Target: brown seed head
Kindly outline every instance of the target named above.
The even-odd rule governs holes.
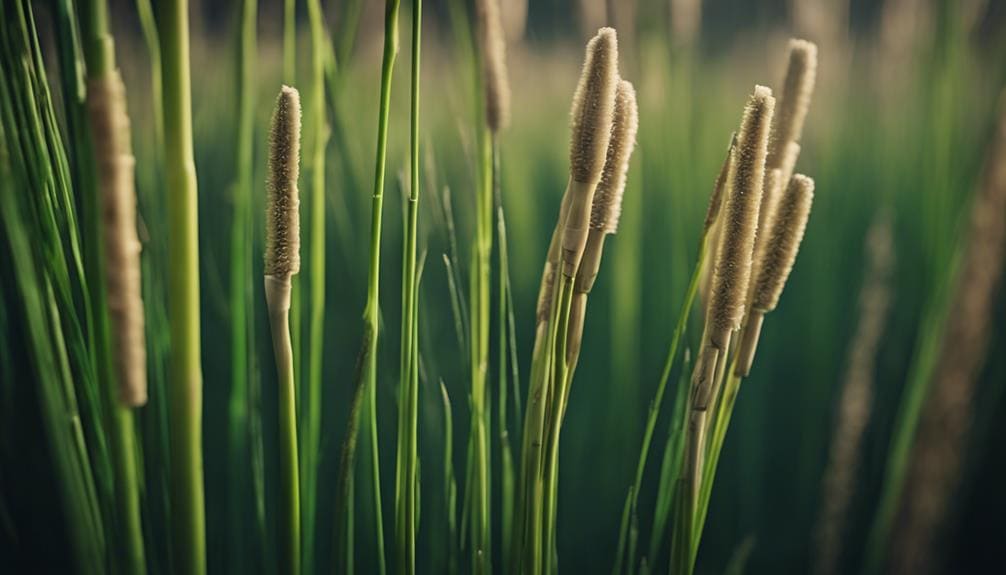
[[[778,204],[770,236],[766,238],[765,248],[762,259],[759,263],[759,272],[751,305],[753,309],[765,312],[772,311],[776,306],[795,261],[805,231],[811,208],[814,193],[814,180],[803,175],[797,174],[792,177]]]
[[[98,178],[101,223],[105,265],[105,293],[114,347],[113,359],[118,385],[118,400],[125,405],[133,408],[147,402],[147,387],[145,325],[140,262],[141,245],[137,233],[135,186],[134,182],[135,164],[130,137],[130,121],[127,111],[125,88],[119,70],[113,70],[101,76],[89,79],[87,86],[87,103]]]
[[[504,32],[502,27],[499,0],[477,0],[476,7],[485,97],[487,127],[495,134],[507,127],[510,117],[510,90],[506,62],[506,50]]]
[[[817,62],[817,45],[805,40],[793,39],[789,43],[788,65],[772,132],[772,141],[768,161],[770,167],[781,167],[788,143],[800,141],[805,120],[813,93],[816,76]]]
[[[300,257],[299,194],[298,190],[301,111],[299,93],[295,88],[283,86],[276,102],[270,130],[266,208],[265,262],[264,275],[287,276],[299,273]]]
[[[770,89],[757,85],[746,107],[731,165],[729,179],[729,195],[725,201],[720,219],[723,227],[716,256],[716,266],[710,288],[710,296],[707,312],[707,328],[714,345],[720,345],[724,335],[740,327],[751,272],[752,256],[761,200],[768,140],[775,102]]]
[[[620,215],[630,158],[635,146],[635,140],[638,127],[638,111],[635,90],[630,82],[621,79],[616,92],[616,102],[610,140],[601,179],[595,191],[590,217],[590,227],[608,233],[616,233]]]
[[[602,28],[587,44],[585,60],[571,109],[571,133],[570,162],[571,176],[576,182],[595,183],[600,179],[610,138],[618,76],[617,63],[618,59],[617,38],[615,30],[611,28]]]

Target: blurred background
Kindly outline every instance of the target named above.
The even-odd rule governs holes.
[[[890,304],[870,311],[882,329],[872,355],[873,400],[855,467],[837,571],[860,571],[906,383],[934,351],[926,342],[939,335],[943,306],[969,222],[968,206],[978,186],[1006,75],[1006,3],[999,0],[502,0],[513,101],[512,125],[501,138],[502,200],[505,209],[520,372],[529,372],[538,281],[568,171],[568,112],[587,41],[604,24],[618,30],[622,76],[634,83],[640,98],[640,125],[619,232],[612,239],[589,304],[582,354],[562,436],[559,515],[560,566],[569,573],[607,572],[612,566],[625,494],[633,478],[648,406],[653,397],[695,259],[709,193],[748,94],[756,83],[780,89],[789,37],[805,38],[819,44],[817,87],[805,129],[797,171],[816,178],[816,199],[803,247],[780,304],[766,323],[753,372],[742,388],[720,465],[696,571],[716,574],[746,561],[747,573],[806,573],[818,562],[815,534],[829,493],[821,487],[861,318],[858,302],[869,268],[868,237],[886,236],[890,270],[885,281]],[[420,449],[422,484],[419,568],[438,573],[445,562],[444,417],[439,381],[445,384],[454,406],[454,465],[461,490],[468,422],[466,354],[457,336],[444,255],[452,252],[448,221],[453,221],[462,269],[469,260],[476,176],[475,125],[481,110],[474,88],[469,3],[462,0],[426,0],[424,16],[421,131],[423,170],[419,247],[426,258],[420,293]],[[339,67],[338,81],[329,88],[332,135],[327,153],[328,243],[322,456],[319,486],[319,550],[331,539],[334,488],[362,326],[383,28],[383,2],[366,0],[323,1]],[[229,249],[236,115],[237,2],[196,0],[191,3],[194,130],[199,193],[208,561],[212,572],[229,565],[227,498],[235,485],[227,481],[227,409],[229,394]],[[998,290],[989,351],[968,419],[972,424],[950,514],[939,537],[941,568],[954,573],[1000,571],[1006,563],[1006,393],[1006,300]],[[399,348],[403,199],[408,172],[409,2],[402,2],[401,51],[393,85],[385,220],[378,400],[385,494],[392,493]],[[153,332],[166,321],[163,291],[169,238],[155,157],[149,56],[133,2],[111,2],[113,31],[127,89],[137,158],[148,317]],[[264,198],[266,125],[282,76],[282,2],[263,0],[259,10],[255,157],[256,215]],[[265,450],[274,452],[276,394],[262,288],[254,281]],[[640,541],[647,543],[669,417],[682,363],[678,360],[659,420],[640,503]],[[358,503],[358,565],[362,573],[373,569],[369,510]],[[298,83],[308,75],[309,56],[306,11],[299,7]],[[45,55],[55,54],[49,2],[35,2]],[[153,339],[152,371],[162,370],[171,345],[162,337]],[[154,389],[140,425],[152,425],[164,407]],[[701,314],[694,312],[685,344],[694,347],[701,332]],[[148,493],[159,493],[157,473],[147,473]],[[359,480],[358,502],[368,501],[367,481]],[[258,218],[254,245],[262,246],[262,218]],[[265,480],[276,480],[267,457]],[[650,565],[663,572],[664,557]]]

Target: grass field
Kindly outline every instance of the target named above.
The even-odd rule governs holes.
[[[360,572],[679,572],[681,548],[700,573],[997,572],[1006,564],[1005,494],[1006,383],[1006,240],[1006,11],[997,1],[755,2],[639,2],[389,1],[200,1],[2,0],[0,53],[0,563],[15,572],[216,573]],[[683,529],[683,474],[693,370],[706,342],[704,292],[686,310],[684,335],[666,375],[668,350],[698,262],[710,194],[755,84],[769,86],[780,101],[791,36],[817,45],[817,78],[795,170],[814,179],[814,209],[777,309],[767,314],[751,375],[743,380],[719,457],[704,524]],[[539,283],[570,171],[570,111],[587,43],[602,25],[617,29],[619,74],[635,86],[639,121],[618,225],[592,290],[574,379],[555,356],[541,373],[535,347]],[[147,401],[137,408],[123,403],[118,296],[107,290],[119,263],[108,229],[105,145],[92,113],[96,84],[117,69],[125,87],[126,145],[135,162],[136,225],[139,239]],[[299,89],[303,110],[300,144],[300,273],[292,276],[291,341],[294,381],[278,375],[263,284],[272,108],[283,84]],[[535,553],[522,540],[525,420],[538,379],[570,388],[562,425],[554,518]],[[485,119],[486,6],[502,6],[510,123],[497,131]],[[663,374],[667,380],[635,504],[629,505],[650,408]],[[295,420],[286,420],[284,391],[294,382]],[[549,323],[564,326],[559,294]],[[701,19],[689,27],[691,5],[701,6]],[[299,493],[292,520],[289,489]]]

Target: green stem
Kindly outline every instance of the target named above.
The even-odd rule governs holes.
[[[104,255],[101,249],[94,249],[93,254],[95,275],[90,278],[92,305],[96,313],[98,369],[101,374],[103,396],[106,408],[106,421],[109,431],[114,472],[115,499],[119,542],[116,554],[123,570],[139,574],[146,573],[144,546],[140,511],[136,441],[133,411],[117,401],[115,374],[111,366],[112,352],[105,287],[105,269]],[[113,39],[109,32],[107,2],[103,0],[92,0],[84,12],[83,24],[84,50],[89,80],[96,81],[116,72],[116,65]],[[105,245],[99,215],[89,221],[88,238],[96,246]],[[100,209],[102,192],[97,185],[90,186],[92,208]]]
[[[197,184],[193,154],[188,11],[188,0],[166,0],[160,4],[159,26],[163,66],[166,189],[172,190],[168,202],[168,219],[172,245],[169,251],[169,319],[172,348],[170,367],[172,416],[171,441],[174,567],[179,573],[196,574],[205,573],[205,532],[202,445],[202,376],[200,360],[200,311]]]
[[[510,557],[507,551],[511,549],[511,536],[513,528],[514,498],[514,463],[508,429],[507,408],[508,396],[507,392],[508,378],[507,369],[509,340],[508,339],[508,314],[510,294],[505,224],[500,181],[500,149],[498,139],[494,134],[492,141],[493,175],[492,179],[497,212],[497,239],[499,244],[498,313],[498,359],[499,363],[498,400],[498,420],[501,461],[501,493],[502,565],[504,574],[510,572]],[[518,378],[514,375],[513,386],[519,385]],[[515,354],[515,346],[511,346],[509,351]],[[516,372],[517,366],[514,360],[513,368]]]
[[[398,572],[411,574],[415,572],[415,543],[418,481],[417,468],[418,389],[417,286],[416,262],[420,174],[419,123],[422,0],[415,0],[413,8],[412,48],[411,115],[410,146],[410,194],[408,200],[403,274],[402,315],[399,418],[399,440],[397,458],[396,503],[396,523]]]
[[[376,403],[376,381],[379,326],[379,284],[383,205],[390,98],[394,66],[398,52],[398,24],[399,0],[387,0],[386,4],[378,131],[374,186],[372,198],[370,248],[367,301],[364,312],[364,333],[355,376],[355,394],[361,399],[366,393],[368,410],[363,411],[370,436],[373,490],[379,574],[383,575],[386,571],[381,497]],[[349,419],[346,443],[344,444],[340,477],[341,488],[337,495],[337,510],[348,510],[352,488],[352,477],[359,420],[354,412]],[[336,549],[340,550],[347,572],[351,572],[350,550],[353,527],[352,514],[337,513],[337,539]]]
[[[320,0],[308,0],[307,4],[310,27],[312,52],[310,85],[307,104],[313,127],[311,171],[310,226],[310,266],[309,270],[310,312],[308,368],[302,413],[303,439],[301,469],[303,497],[305,548],[305,566],[310,573],[314,570],[314,541],[317,495],[317,470],[320,440],[324,346],[325,292],[326,286],[325,155],[329,129],[326,113],[324,76],[328,42]]]
[[[471,389],[472,413],[471,428],[475,434],[474,459],[469,463],[475,465],[472,499],[472,569],[474,573],[487,573],[491,571],[490,535],[491,528],[489,482],[491,460],[488,429],[490,415],[486,409],[487,401],[486,392],[488,375],[490,320],[490,308],[493,194],[493,153],[492,136],[485,125],[480,123],[480,180],[476,200],[475,253],[471,331]]]
[[[244,480],[251,468],[248,448],[249,416],[248,386],[252,371],[252,355],[250,342],[254,341],[251,275],[253,231],[252,222],[253,160],[257,0],[242,0],[238,58],[238,123],[236,133],[235,178],[233,186],[233,219],[231,235],[230,305],[231,319],[231,386],[229,402],[229,438],[230,464],[227,471],[230,475],[229,516],[232,525],[243,525],[244,487],[250,484]],[[239,571],[245,557],[240,529],[230,529],[230,562]]]
[[[300,574],[301,558],[301,523],[295,383],[293,366],[294,362],[289,326],[289,300],[290,288],[289,277],[280,278],[266,275],[265,284],[274,352],[278,375],[279,480],[280,496],[278,504],[279,536],[279,571],[293,575]]]
[[[636,509],[640,490],[648,458],[648,454],[667,384],[677,358],[680,341],[687,329],[688,321],[697,291],[706,254],[706,232],[700,240],[700,247],[695,266],[689,282],[684,301],[679,311],[676,327],[673,333],[660,380],[654,398],[649,407],[645,429],[631,494],[630,509]],[[626,522],[622,524],[619,540],[624,542],[630,525]],[[628,559],[629,572],[635,563],[635,559],[630,552]],[[616,572],[622,563],[622,558],[620,553],[616,565]]]

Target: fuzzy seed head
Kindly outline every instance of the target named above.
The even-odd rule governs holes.
[[[270,130],[266,208],[265,262],[264,275],[288,276],[298,273],[300,266],[300,253],[299,194],[298,189],[301,118],[301,109],[299,93],[295,88],[283,86],[276,102]]]
[[[501,18],[499,0],[477,0],[476,5],[485,94],[486,116],[487,125],[494,134],[508,127],[510,116],[510,88],[507,71],[505,38]]]
[[[125,87],[117,69],[89,80],[87,86],[87,102],[98,180],[100,213],[105,264],[105,294],[114,348],[113,360],[118,384],[118,399],[126,407],[135,407],[145,404],[147,399],[145,320],[142,296],[141,265],[140,259],[141,247],[137,232],[135,187],[134,182],[135,164],[130,137],[130,121],[127,111]]]
[[[570,153],[571,175],[575,181],[583,183],[595,183],[600,179],[604,164],[611,133],[611,127],[615,104],[615,96],[618,83],[618,53],[616,31],[611,28],[602,28],[587,44],[585,60],[573,101],[571,112],[571,140]]]
[[[769,160],[770,167],[781,167],[788,143],[800,141],[804,123],[813,93],[816,78],[817,64],[817,45],[805,40],[793,39],[789,43],[788,64],[773,131],[772,144]]]
[[[616,92],[616,100],[610,140],[601,179],[595,191],[590,216],[590,227],[611,234],[616,232],[620,215],[630,159],[636,143],[635,139],[638,129],[638,110],[634,86],[629,82],[621,79]]]
[[[803,238],[810,212],[814,193],[814,181],[806,176],[797,173],[791,179],[777,206],[773,224],[759,265],[759,272],[751,305],[753,309],[765,312],[772,311],[777,305],[785,284],[792,269]]]
[[[768,140],[775,102],[770,89],[757,85],[745,110],[730,168],[728,197],[724,199],[723,212],[720,218],[722,229],[716,256],[716,266],[710,288],[710,297],[707,310],[707,323],[715,339],[739,328],[744,312],[744,304],[750,280],[753,251],[762,195]]]

